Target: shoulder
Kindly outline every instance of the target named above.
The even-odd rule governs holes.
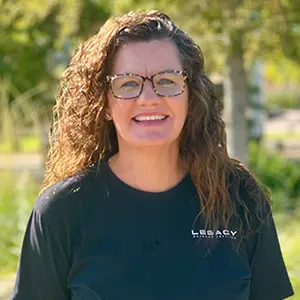
[[[36,201],[33,209],[35,213],[42,217],[44,220],[52,222],[61,218],[65,220],[68,219],[74,219],[78,218],[85,208],[90,205],[94,198],[95,194],[101,191],[101,173],[101,167],[93,165],[86,169],[79,171],[73,175],[61,180],[50,186],[40,193]]]

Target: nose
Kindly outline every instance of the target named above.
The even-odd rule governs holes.
[[[146,106],[154,106],[158,104],[161,100],[161,99],[154,91],[152,83],[148,80],[147,79],[144,83],[144,85],[142,91],[140,95],[136,100],[139,105]]]

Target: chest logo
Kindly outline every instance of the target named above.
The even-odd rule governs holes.
[[[228,230],[215,230],[217,231],[201,229],[199,230],[191,230],[191,235],[192,233],[193,238],[218,238],[216,239],[225,238],[236,239],[236,234],[237,236],[238,231]]]

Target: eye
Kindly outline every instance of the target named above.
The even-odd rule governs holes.
[[[126,81],[128,82],[124,82],[121,86],[121,88],[130,88],[140,86],[138,85],[140,84],[135,81]]]
[[[174,81],[170,79],[166,78],[161,78],[157,83],[157,84],[162,85],[169,85],[174,84]]]

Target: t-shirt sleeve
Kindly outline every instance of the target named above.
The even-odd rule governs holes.
[[[65,300],[70,299],[69,291],[67,285],[69,272],[72,264],[73,242],[74,223],[79,224],[76,202],[76,198],[73,193],[68,192],[71,190],[68,184],[59,183],[54,187],[52,187],[39,197],[32,212],[28,222],[23,241],[14,290],[13,291],[12,300],[26,300],[30,299],[39,300]],[[78,230],[78,235],[80,240],[80,230]]]
[[[248,260],[251,271],[250,292],[249,300],[281,300],[289,297],[294,294],[284,261],[274,220],[272,213],[271,204],[269,200],[269,192],[255,180],[255,178],[247,171],[243,170],[240,174],[241,179],[239,188],[240,196],[245,205],[241,212],[243,216],[247,215],[248,220],[245,224],[245,248],[248,256]],[[232,185],[234,189],[236,185]]]
[[[282,254],[274,221],[274,220],[271,214],[268,218],[268,222],[264,221],[258,231],[252,259],[250,264],[252,276],[251,279],[251,291],[249,300],[279,300],[284,299],[294,294],[288,275]]]
[[[33,211],[29,220],[24,239],[18,268],[16,281],[12,299],[17,300],[29,299],[42,300],[54,299],[59,300],[64,300],[68,299],[68,294],[66,285],[67,281],[67,271],[69,267],[69,259],[66,252],[64,243],[60,238],[60,234],[54,231],[36,211]]]

